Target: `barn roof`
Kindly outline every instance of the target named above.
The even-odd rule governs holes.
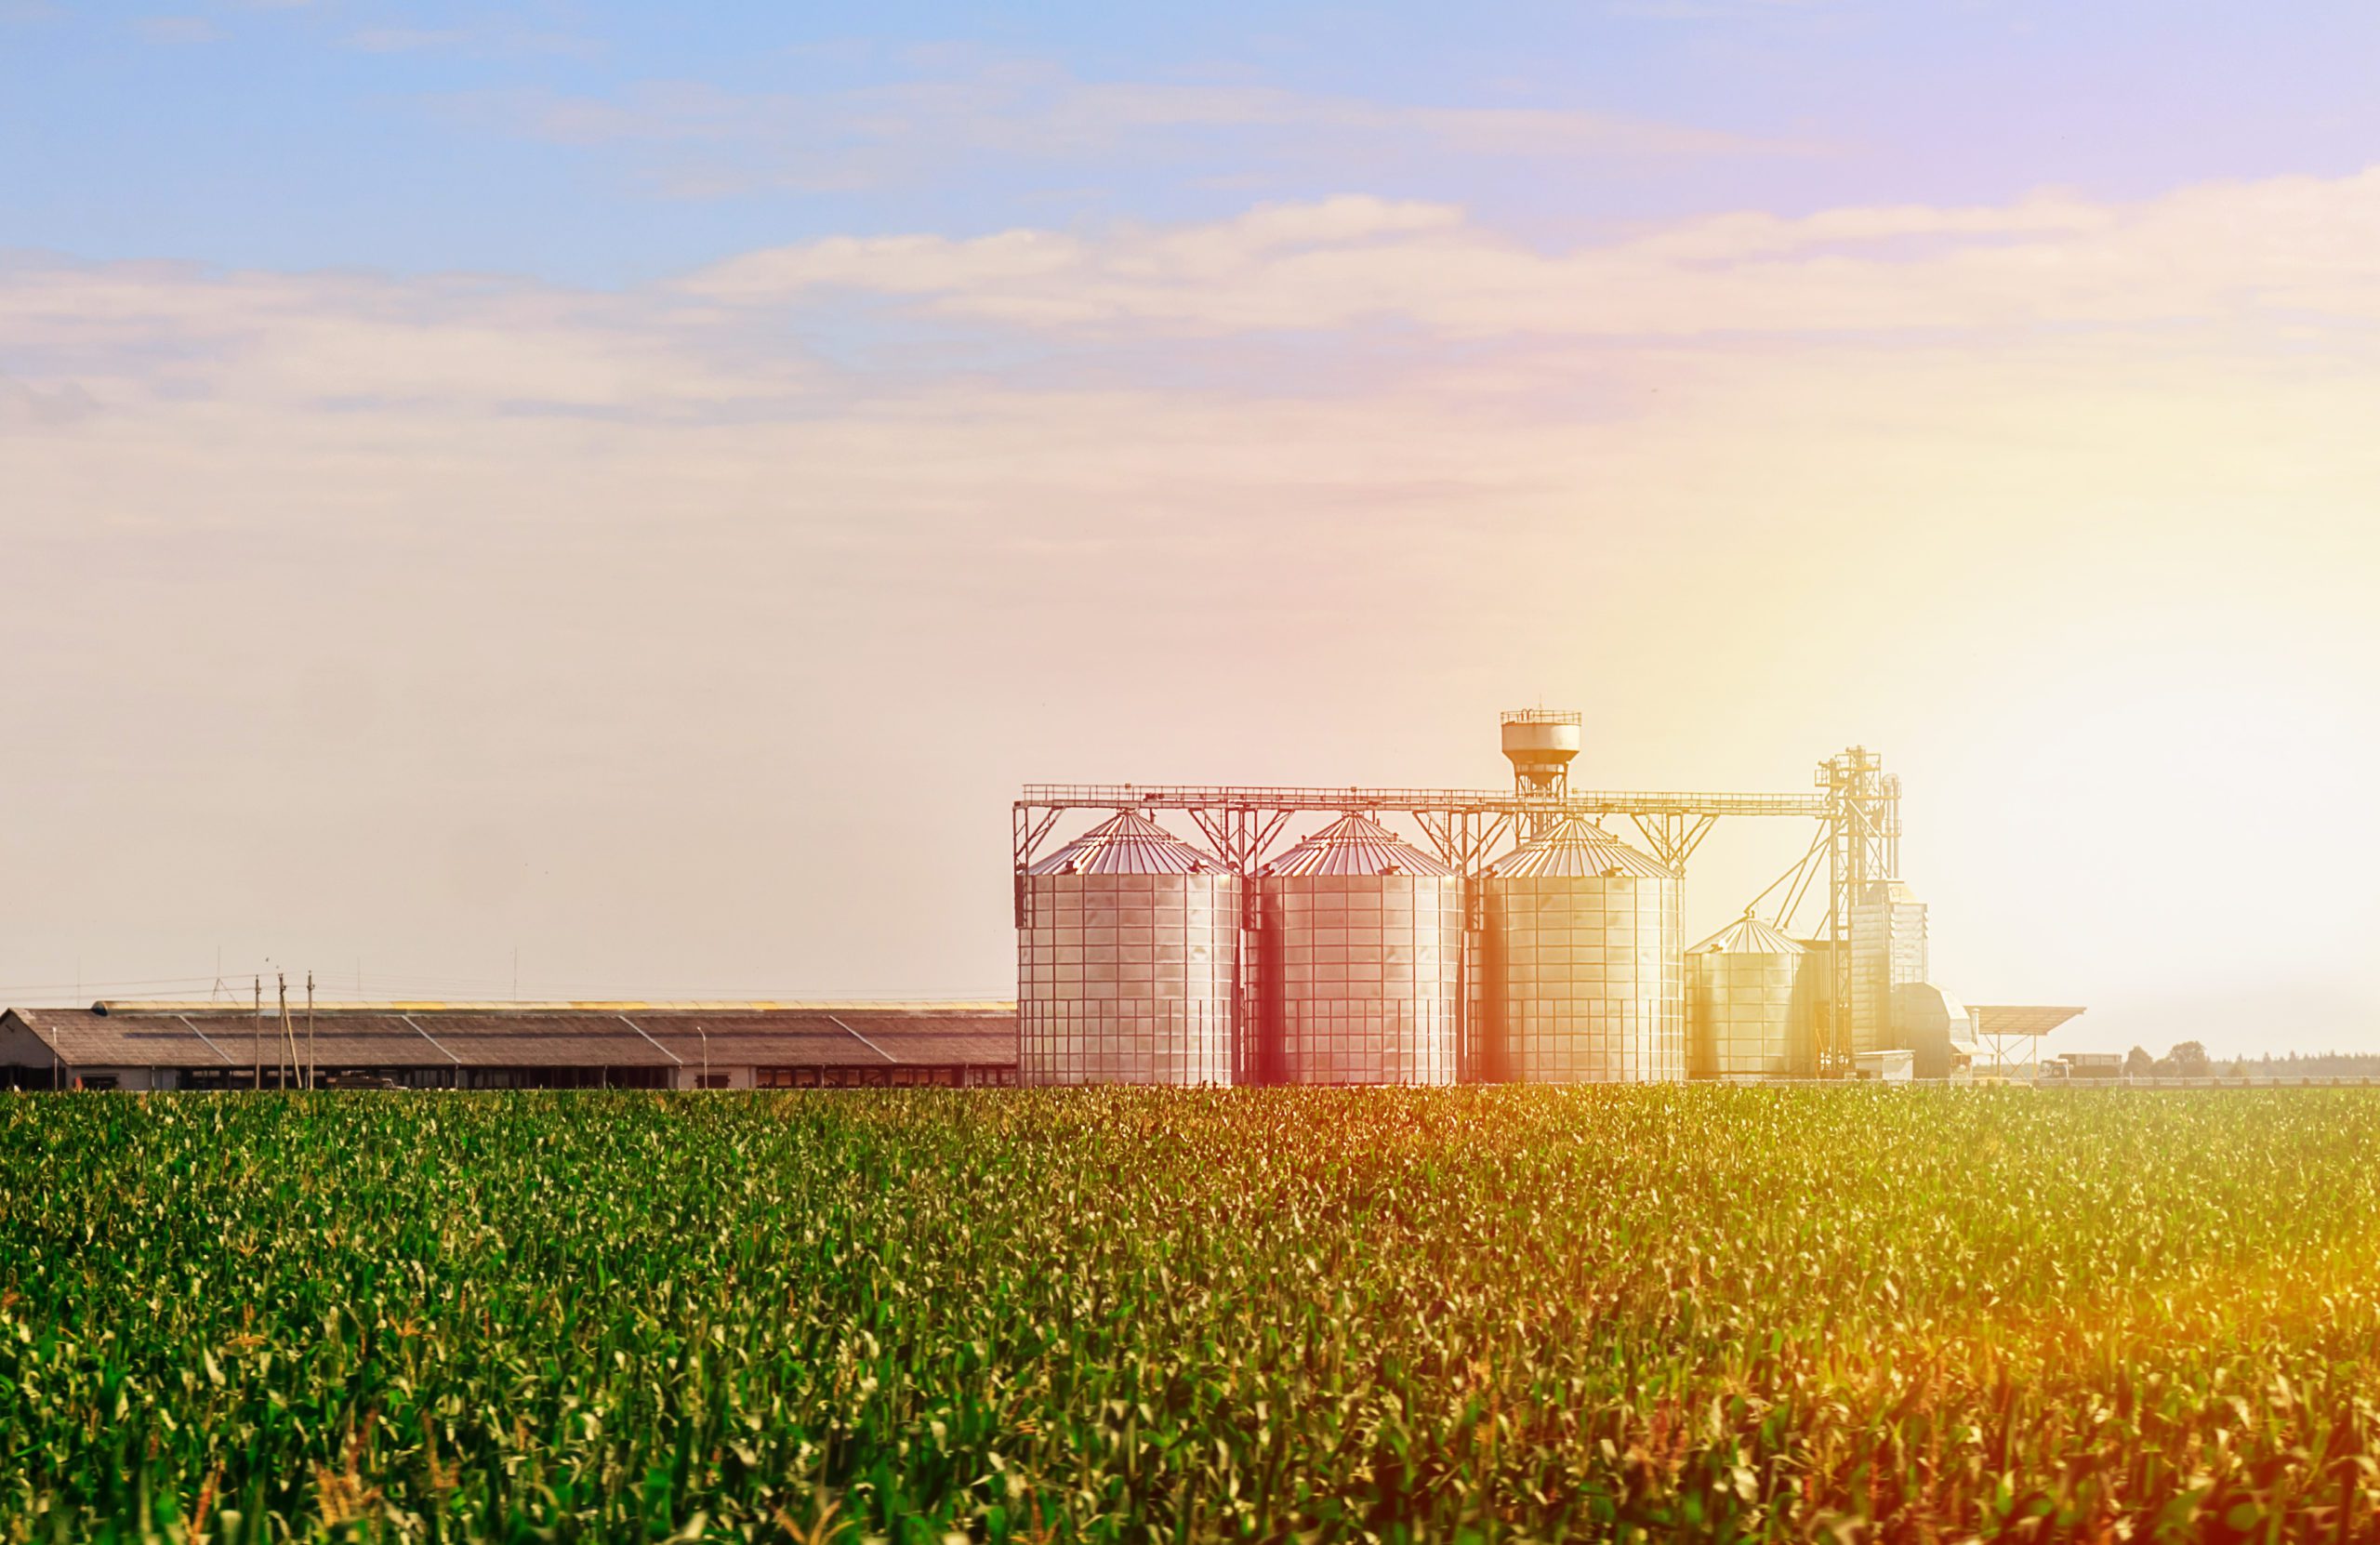
[[[943,1006],[643,1005],[379,1005],[317,1008],[312,1031],[312,1061],[324,1067],[699,1067],[706,1060],[714,1066],[1006,1065],[1016,1060],[1013,1005],[978,1003]],[[254,1012],[224,1005],[99,1004],[87,1009],[7,1010],[0,1027],[23,1031],[70,1067],[237,1068],[252,1066],[258,1054],[259,1027]],[[268,1014],[261,1028],[261,1058],[268,1066],[280,1062],[278,1017]],[[308,1041],[304,1017],[296,1015],[300,1049]]]

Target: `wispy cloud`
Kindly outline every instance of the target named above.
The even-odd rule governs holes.
[[[437,413],[591,413],[702,419],[811,412],[840,391],[876,392],[971,375],[987,356],[1022,361],[1004,378],[1034,391],[1153,376],[1206,390],[1279,390],[1283,339],[1328,335],[1333,360],[1416,362],[1440,380],[1515,382],[1650,350],[1667,359],[1775,357],[1780,345],[1908,351],[1957,337],[1978,348],[2093,336],[2244,339],[2275,354],[2380,349],[2380,168],[2352,177],[2206,185],[2125,205],[2047,194],[2003,205],[1844,207],[1794,218],[1751,213],[1680,220],[1568,252],[1530,249],[1444,204],[1357,197],[1254,207],[1230,219],[1178,226],[836,237],[753,252],[662,284],[616,293],[458,276],[397,279],[20,258],[0,264],[0,349],[10,363],[15,417],[71,385],[56,407],[236,400],[291,413],[332,403],[411,403]],[[1366,365],[1296,376],[1361,390]]]
[[[163,46],[187,45],[217,41],[223,35],[216,23],[205,17],[185,15],[145,18],[134,23],[135,33],[145,43]]]
[[[74,423],[98,411],[98,404],[78,381],[60,380],[38,389],[0,373],[0,429],[14,424],[35,428],[53,428]]]
[[[1625,18],[1673,20],[1747,20],[1832,15],[1847,8],[1840,0],[1607,0],[1603,8],[1606,14]]]
[[[0,347],[18,366],[20,412],[35,403],[23,393],[73,389],[52,411],[88,402],[141,411],[167,401],[207,403],[286,414],[364,407],[432,413],[707,415],[755,403],[779,405],[801,394],[811,369],[798,352],[755,351],[739,345],[718,312],[648,296],[628,297],[456,276],[401,281],[357,275],[223,272],[179,265],[21,261],[0,265]]]
[[[372,28],[350,34],[346,41],[348,46],[362,51],[390,53],[441,49],[458,46],[467,40],[469,34],[458,29],[430,30],[409,28]]]
[[[937,314],[1064,330],[1212,334],[1343,329],[1384,321],[1456,337],[1666,337],[1921,332],[2325,315],[2380,323],[2380,168],[2353,178],[2203,186],[2133,205],[2098,205],[2049,194],[2005,206],[1841,208],[1794,219],[1752,213],[1688,220],[1573,252],[1541,253],[1472,223],[1453,206],[1352,198],[1259,210],[1227,221],[1175,228],[1117,227],[1096,234],[1022,230],[963,241],[924,236],[818,241],[747,255],[689,277],[688,293],[744,303],[800,303],[806,295],[857,290],[895,297]]]
[[[965,60],[966,69],[836,91],[745,94],[694,82],[647,82],[614,98],[517,90],[448,99],[446,108],[474,122],[557,143],[641,148],[670,156],[665,180],[676,191],[704,195],[769,186],[818,189],[873,185],[985,161],[1130,162],[1202,137],[1261,142],[1269,160],[1284,164],[1380,162],[1403,153],[1641,163],[1697,157],[1807,152],[1809,145],[1613,113],[1562,108],[1412,105],[1298,92],[1264,85],[1086,81],[1045,61]]]
[[[435,28],[390,26],[365,28],[346,35],[344,46],[356,51],[383,54],[449,52],[485,58],[534,55],[591,57],[602,51],[593,40],[570,33],[536,29],[510,22],[483,22],[468,26]]]

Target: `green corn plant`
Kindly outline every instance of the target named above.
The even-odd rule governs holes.
[[[761,1540],[829,1542],[1633,1539],[2353,1539],[2380,1534],[2380,1091],[1672,1088],[1412,1090],[968,1091],[68,1096],[0,1100],[0,1537],[8,1540]]]

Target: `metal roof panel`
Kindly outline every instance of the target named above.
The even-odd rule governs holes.
[[[1075,874],[1175,874],[1216,871],[1226,868],[1221,860],[1182,840],[1138,812],[1122,811],[1030,866],[1031,875]]]
[[[1969,1010],[1975,1018],[1977,1033],[1982,1036],[2044,1036],[2086,1011],[2080,1006],[2008,1005],[1969,1005]]]
[[[1688,953],[1795,955],[1805,953],[1805,944],[1758,918],[1748,909],[1742,918],[1691,948]]]
[[[1674,878],[1673,871],[1580,816],[1570,816],[1492,863],[1486,872],[1492,877],[1528,878],[1589,878],[1615,876],[1650,878]]]
[[[322,1067],[667,1067],[699,1065],[707,1037],[712,1065],[1012,1065],[1015,1060],[1014,1011],[1004,1005],[801,1010],[750,1009],[628,1010],[523,1005],[500,1009],[317,1009],[311,1038],[311,1059]],[[109,1010],[15,1010],[7,1012],[73,1067],[248,1068],[258,1056],[258,1023],[253,1012],[218,1005],[157,1012],[120,1004]],[[265,1066],[280,1066],[285,1057],[277,1013],[262,1021],[261,1054]],[[300,1058],[307,1056],[308,1032],[302,1016],[294,1024]]]
[[[1360,814],[1347,813],[1264,865],[1263,873],[1277,876],[1378,876],[1394,873],[1448,878],[1456,872],[1435,857],[1406,842],[1385,827]]]

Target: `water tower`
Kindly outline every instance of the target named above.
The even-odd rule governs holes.
[[[1568,796],[1567,767],[1581,749],[1581,715],[1576,711],[1536,708],[1507,711],[1501,715],[1501,746],[1514,771],[1516,794],[1524,799],[1563,800]],[[1527,836],[1537,837],[1551,828],[1558,812],[1530,812],[1526,823]]]

